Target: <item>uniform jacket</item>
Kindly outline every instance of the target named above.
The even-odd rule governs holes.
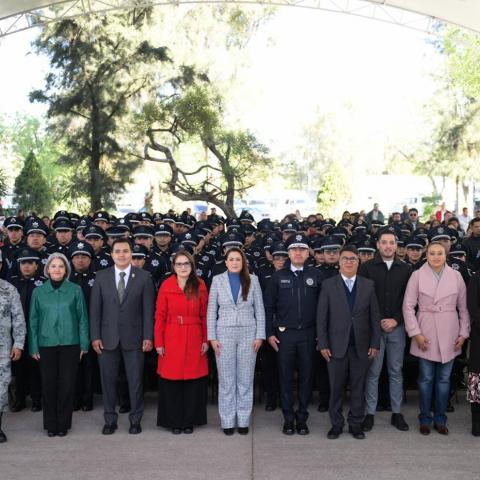
[[[89,346],[88,323],[88,315],[85,300],[81,288],[65,279],[58,289],[54,289],[49,279],[33,291],[30,310],[28,330],[29,346],[29,351],[31,355],[39,353],[39,347],[44,347],[64,345],[80,345],[81,351],[88,351]]]
[[[470,347],[469,370],[475,373],[480,373],[480,272],[477,272],[471,279],[467,291],[467,303],[471,321],[470,342]]]
[[[156,304],[154,335],[155,347],[165,347],[165,355],[158,358],[158,374],[163,378],[174,380],[194,379],[208,375],[208,355],[201,355],[201,344],[207,342],[207,324],[206,320],[208,293],[204,282],[200,279],[199,293],[198,297],[187,298],[184,292],[178,285],[176,275],[171,275],[167,280],[163,282],[158,294]]]
[[[126,286],[125,296],[120,304],[115,278],[115,266],[97,272],[90,301],[90,332],[92,341],[100,338],[105,349],[113,351],[120,343],[123,350],[136,350],[142,348],[143,340],[153,340],[153,326],[155,297],[153,284],[149,273],[141,269],[132,266]]]
[[[302,329],[315,326],[318,301],[321,287],[324,277],[321,271],[314,267],[304,267],[302,274],[294,274],[291,270],[290,261],[286,261],[284,268],[274,273],[267,287],[265,298],[266,324],[267,337],[274,335],[274,328],[279,327]]]
[[[254,275],[250,275],[251,283],[246,302],[243,299],[240,289],[236,304],[232,295],[227,271],[214,277],[211,285],[208,303],[207,320],[208,340],[217,340],[217,327],[226,327],[245,326],[256,327],[255,339],[265,339],[265,314],[261,288],[258,278]]]
[[[403,311],[406,331],[410,338],[422,333],[430,342],[428,349],[424,352],[419,349],[415,341],[411,342],[410,353],[415,356],[433,361],[446,363],[461,353],[461,349],[455,351],[454,344],[459,335],[468,338],[470,330],[470,319],[467,308],[465,283],[459,273],[447,265],[445,267],[441,277],[438,283],[435,274],[427,263],[412,274],[408,283],[403,304]],[[415,310],[417,304],[418,308],[417,314]]]
[[[395,257],[390,269],[389,269],[378,252],[373,259],[364,263],[360,266],[358,274],[366,278],[373,280],[377,297],[381,319],[388,318],[394,318],[402,329],[403,327],[403,314],[402,310],[404,293],[411,274],[411,266]]]
[[[356,352],[359,358],[367,358],[369,348],[380,349],[380,318],[377,300],[373,281],[356,275],[356,297],[352,312],[348,303],[343,279],[341,274],[323,281],[317,312],[317,328],[318,350],[329,348],[334,358],[343,358],[347,352],[352,328],[354,335]]]
[[[15,287],[5,281],[0,279],[0,363],[3,363],[1,359],[9,359],[12,347],[18,348],[23,350],[26,333],[26,326],[22,307],[19,295]]]

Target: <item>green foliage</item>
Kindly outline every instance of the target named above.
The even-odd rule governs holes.
[[[166,47],[154,47],[142,38],[142,33],[149,17],[150,8],[106,16],[98,15],[82,18],[65,20],[46,26],[35,43],[37,51],[49,56],[51,69],[45,80],[44,89],[30,92],[30,100],[48,104],[48,116],[51,121],[50,129],[55,139],[66,134],[65,151],[59,160],[62,164],[74,167],[74,191],[76,196],[88,196],[92,210],[113,207],[117,196],[132,179],[132,174],[142,161],[130,155],[131,151],[130,136],[127,128],[130,106],[143,94],[152,93],[154,81],[160,74],[160,65],[170,63]]]
[[[334,217],[339,216],[339,212],[347,206],[351,196],[351,192],[350,188],[351,182],[345,175],[344,170],[338,162],[332,162],[329,166],[323,177],[323,182],[317,196],[317,202],[321,212],[325,215]]]
[[[34,211],[38,214],[51,214],[52,202],[51,194],[46,181],[42,173],[41,168],[33,152],[30,152],[26,158],[22,169],[15,180],[13,201],[18,207],[30,212]]]

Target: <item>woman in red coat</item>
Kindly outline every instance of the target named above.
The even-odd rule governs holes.
[[[204,281],[197,276],[193,257],[187,251],[178,251],[172,261],[173,274],[162,283],[157,299],[155,319],[155,346],[158,353],[159,396],[157,425],[172,429],[173,434],[186,433],[193,433],[193,425],[205,425],[207,421],[206,413],[208,362],[206,353],[208,349],[206,318],[208,295]]]

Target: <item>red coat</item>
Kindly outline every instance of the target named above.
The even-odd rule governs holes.
[[[208,364],[207,355],[201,355],[201,344],[207,342],[207,333],[206,318],[208,295],[204,282],[200,279],[199,296],[188,299],[183,291],[177,284],[176,275],[172,276],[162,283],[157,297],[154,336],[155,348],[165,347],[165,355],[158,358],[158,364],[157,373],[163,378],[171,380],[183,380],[199,378],[208,375]]]

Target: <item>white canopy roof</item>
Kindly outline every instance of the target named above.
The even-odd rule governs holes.
[[[260,3],[276,5],[307,6],[314,8],[364,15],[359,11],[376,6],[377,10],[393,7],[400,10],[389,9],[393,12],[405,11],[424,16],[430,19],[436,19],[451,23],[480,33],[480,0],[256,0]],[[2,24],[10,19],[13,23],[13,28],[7,28],[3,24],[0,29],[0,36],[31,27],[35,22],[30,21],[27,13],[45,15],[45,7],[56,5],[63,11],[61,16],[75,15],[87,12],[86,4],[92,11],[107,10],[131,6],[132,0],[90,0],[86,2],[79,0],[50,1],[46,0],[0,0],[0,20]],[[151,3],[158,4],[201,3],[202,0],[159,0]],[[371,14],[372,18],[388,21],[388,10],[383,15]],[[396,17],[392,15],[392,23],[400,23]],[[98,1],[101,7],[90,7]],[[242,3],[242,0],[232,0],[232,3]],[[53,21],[52,17],[44,20]],[[22,20],[27,23],[22,25]]]

